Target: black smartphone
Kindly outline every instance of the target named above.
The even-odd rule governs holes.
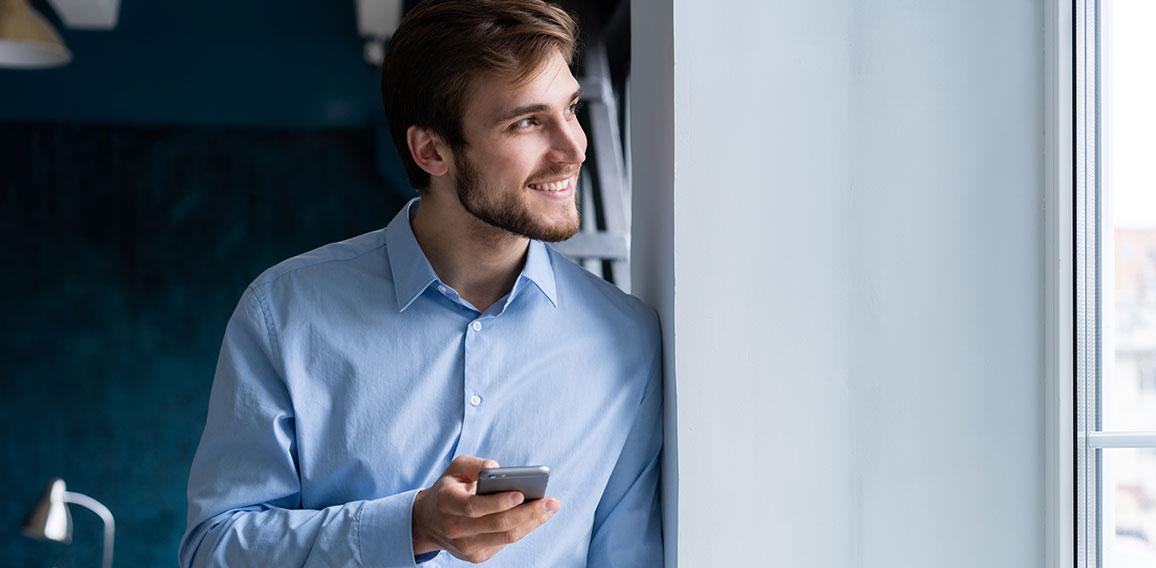
[[[478,475],[476,495],[486,495],[511,491],[518,491],[522,493],[526,502],[543,498],[545,494],[550,471],[547,466],[520,466],[516,467],[505,467],[481,470]]]

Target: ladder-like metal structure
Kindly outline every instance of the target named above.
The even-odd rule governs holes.
[[[588,270],[629,292],[630,288],[629,247],[629,177],[627,173],[628,157],[620,126],[618,101],[613,86],[605,36],[596,16],[588,13],[583,19],[585,34],[578,69],[578,79],[583,91],[585,110],[579,117],[588,138],[586,161],[579,182],[579,207],[582,221],[579,233],[567,241],[553,244],[556,249]],[[622,20],[621,9],[616,11],[615,20]]]

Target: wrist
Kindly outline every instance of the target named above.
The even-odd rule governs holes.
[[[428,536],[425,520],[425,499],[428,489],[424,489],[419,491],[414,500],[411,524],[411,536],[414,556],[420,556],[441,550]]]

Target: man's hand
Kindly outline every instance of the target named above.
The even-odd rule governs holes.
[[[516,542],[547,521],[561,506],[559,501],[550,497],[523,504],[524,496],[517,491],[481,496],[475,495],[477,476],[482,469],[499,467],[497,462],[470,456],[458,456],[449,466],[433,486],[419,492],[413,505],[412,530],[414,555],[418,555],[444,549],[457,558],[474,563],[484,562],[492,557],[506,545]]]

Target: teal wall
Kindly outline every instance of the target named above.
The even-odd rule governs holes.
[[[0,566],[97,566],[101,525],[94,515],[74,508],[75,540],[70,547],[21,538],[17,527],[50,476],[64,477],[70,490],[85,493],[107,504],[117,519],[116,566],[173,566],[186,515],[185,489],[188,470],[203,425],[217,352],[227,318],[245,285],[270,264],[308,249],[383,226],[400,207],[408,190],[397,187],[396,161],[380,166],[378,135],[372,129],[302,130],[196,126],[169,127],[111,126],[0,121],[0,297],[0,485],[7,493],[0,503]]]
[[[357,128],[381,117],[379,70],[363,61],[363,40],[358,37],[354,3],[301,0],[200,0],[196,2],[122,2],[116,29],[95,31],[72,29],[61,24],[45,0],[32,1],[55,26],[75,57],[67,66],[37,71],[0,69],[0,120],[92,122],[126,124],[223,124],[252,126],[343,127]]]

